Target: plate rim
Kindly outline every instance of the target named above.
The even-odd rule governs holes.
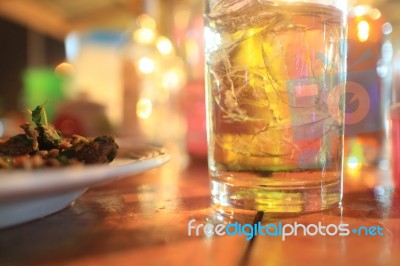
[[[120,165],[86,165],[82,167],[70,167],[41,169],[28,171],[24,170],[5,170],[9,172],[0,173],[0,203],[11,201],[22,200],[25,198],[38,197],[72,190],[83,189],[106,182],[115,180],[140,173],[160,166],[166,163],[171,159],[171,154],[165,153],[148,158],[138,160],[124,157],[115,159],[113,163],[123,160],[128,160]]]

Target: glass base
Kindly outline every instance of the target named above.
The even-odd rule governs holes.
[[[232,182],[223,182],[217,178],[212,178],[211,183],[211,190],[213,206],[219,212],[249,214],[254,213],[254,211],[263,211],[273,213],[297,213],[321,211],[336,206],[340,205],[342,198],[342,184],[340,179],[329,183],[323,183],[311,184],[311,182],[302,185],[292,186],[273,186],[263,185],[259,183],[256,185],[251,185],[251,182],[244,183]]]

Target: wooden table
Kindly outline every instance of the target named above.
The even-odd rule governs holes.
[[[91,188],[71,207],[51,216],[29,223],[0,231],[0,265],[178,265],[400,265],[400,193],[390,188],[390,180],[388,175],[373,168],[346,173],[343,209],[335,208],[329,211],[289,217],[276,217],[264,213],[263,224],[280,222],[287,224],[297,222],[307,225],[313,223],[333,224],[346,223],[352,228],[362,226],[380,226],[384,236],[373,236],[357,235],[352,233],[348,236],[292,236],[283,241],[281,237],[257,236],[251,241],[247,241],[245,236],[188,236],[188,222],[195,218],[197,222],[218,221],[217,217],[210,207],[209,188],[206,162],[197,162],[182,170],[175,162],[139,175]]]

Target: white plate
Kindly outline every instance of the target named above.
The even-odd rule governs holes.
[[[29,171],[20,170],[4,171],[0,172],[0,228],[3,228],[40,218],[58,211],[68,206],[82,194],[88,187],[108,181],[112,181],[125,176],[130,176],[160,166],[165,163],[170,159],[170,155],[162,151],[153,149],[145,156],[137,160],[131,159],[127,157],[115,159],[110,165],[102,165],[78,167],[71,167],[52,169]],[[143,150],[139,155],[143,156]]]

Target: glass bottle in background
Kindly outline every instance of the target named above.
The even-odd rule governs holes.
[[[57,129],[61,131],[67,136],[74,134],[80,134],[88,136],[94,136],[104,134],[115,134],[122,123],[122,95],[121,66],[122,48],[125,44],[122,38],[122,30],[116,28],[114,29],[93,28],[69,33],[65,40],[65,46],[67,58],[67,63],[59,65],[60,70],[64,69],[68,74],[68,80],[65,84],[66,99],[58,105],[54,123]]]
[[[393,61],[393,88],[391,98],[390,118],[391,120],[390,126],[391,154],[391,158],[392,172],[393,182],[395,186],[400,187],[400,51],[397,51]]]
[[[177,55],[173,44],[169,38],[160,34],[155,19],[147,14],[143,14],[136,18],[136,25],[126,32],[127,43],[122,61],[123,69],[123,126],[118,134],[132,140],[139,138],[143,141],[166,146],[171,153],[177,157],[182,158],[182,164],[185,164],[184,151],[184,145],[186,129],[186,123],[181,108],[181,93],[186,80],[186,74],[183,60]]]
[[[381,82],[381,96],[382,94],[381,107],[384,133],[383,144],[380,151],[379,168],[386,170],[390,168],[390,107],[392,102],[393,80],[393,62],[394,54],[393,47],[391,39],[392,30],[392,26],[390,22],[386,22],[382,25],[383,41],[382,50],[382,55],[380,60],[378,61],[377,72]]]
[[[192,158],[202,159],[206,160],[207,154],[206,115],[205,107],[204,58],[203,9],[204,4],[202,0],[193,0],[178,4],[174,8],[174,19],[173,32],[174,38],[178,46],[178,51],[185,60],[188,76],[188,80],[183,93],[185,115],[187,122],[186,147],[189,154]]]
[[[387,118],[388,102],[391,83],[390,65],[392,56],[391,45],[388,35],[390,35],[388,28],[390,24],[385,23],[385,20],[378,9],[367,6],[356,6],[349,11],[348,42],[348,53],[346,105],[345,155],[346,166],[351,169],[358,169],[365,165],[378,164],[386,168],[388,166],[387,149]]]

